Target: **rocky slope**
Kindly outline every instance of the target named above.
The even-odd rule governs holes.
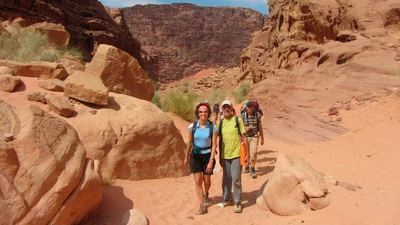
[[[393,91],[400,87],[399,71],[400,49],[400,3],[394,0],[380,1],[371,0],[361,1],[350,0],[345,2],[331,0],[317,1],[312,0],[302,1],[272,1],[268,1],[270,14],[270,24],[252,35],[251,43],[241,57],[240,73],[242,77],[246,77],[256,83],[251,94],[256,96],[266,114],[263,118],[264,126],[269,138],[294,143],[299,143],[305,140],[319,141],[330,139],[338,134],[342,134],[347,131],[341,125],[341,116],[337,113],[338,109],[345,109],[350,110],[366,101],[372,101]]]
[[[139,5],[123,9],[123,13],[132,36],[140,42],[142,46],[143,54],[142,58],[144,68],[152,78],[161,82],[165,83],[181,79],[185,77],[193,75],[203,69],[210,68],[216,68],[221,66],[228,67],[233,67],[239,65],[239,58],[244,48],[249,45],[249,38],[252,32],[262,29],[264,22],[264,18],[261,13],[253,10],[244,8],[222,7],[201,7],[191,4],[186,4],[147,5]]]
[[[107,44],[112,45],[120,49],[125,51],[137,59],[140,59],[139,55],[140,45],[130,34],[124,22],[123,14],[117,9],[110,9],[105,7],[97,0],[80,1],[76,0],[61,1],[43,0],[21,0],[17,1],[0,1],[0,20],[7,20],[12,21],[16,18],[20,17],[25,19],[27,26],[36,23],[46,21],[52,23],[61,23],[71,35],[71,45],[85,52],[87,60],[90,60],[98,45],[103,44]]]

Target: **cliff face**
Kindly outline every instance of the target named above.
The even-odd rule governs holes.
[[[261,29],[264,24],[264,16],[259,12],[250,9],[227,7],[201,7],[191,4],[176,4],[166,5],[139,5],[123,9],[123,13],[129,30],[133,37],[139,41],[142,47],[142,63],[149,76],[156,80],[165,83],[177,80],[194,74],[201,70],[208,68],[214,68],[222,66],[227,67],[234,67],[240,65],[239,57],[242,53],[243,48],[249,45],[249,38],[253,32]]]
[[[270,22],[261,30],[254,33],[251,38],[251,44],[244,50],[244,54],[241,57],[241,73],[249,72],[254,83],[257,83],[269,76],[275,76],[276,73],[291,71],[299,67],[298,61],[304,54],[307,51],[318,46],[326,44],[331,41],[338,43],[345,43],[364,38],[368,39],[389,36],[389,31],[395,31],[399,29],[399,11],[400,4],[395,0],[387,0],[380,4],[376,4],[376,1],[369,0],[361,3],[351,0],[344,2],[333,0],[320,0],[322,1],[308,0],[295,1],[287,0],[268,0]],[[362,34],[362,38],[356,37]]]
[[[134,57],[139,60],[140,44],[130,34],[124,22],[123,14],[117,9],[111,9],[104,7],[101,3],[96,0],[89,0],[85,1],[75,0],[64,1],[46,0],[10,0],[6,1],[0,1],[0,16],[5,20],[12,20],[18,17],[24,18],[28,26],[34,23],[46,21],[49,22],[62,24],[71,35],[71,45],[76,47],[85,52],[88,60],[90,60],[97,46],[101,44],[107,44],[112,45],[120,49],[125,51]]]
[[[251,37],[251,43],[246,49],[241,57],[240,73],[244,79],[252,80],[255,84],[250,94],[256,96],[261,108],[264,109],[263,126],[269,132],[264,132],[269,138],[292,143],[298,143],[305,140],[315,141],[328,140],[336,135],[346,132],[345,128],[341,126],[342,118],[338,111],[350,110],[363,105],[365,101],[373,101],[394,91],[400,87],[399,71],[400,51],[400,2],[396,0],[387,0],[383,1],[369,0],[360,1],[356,0],[339,1],[333,0],[269,0],[270,23],[261,30],[254,33]]]

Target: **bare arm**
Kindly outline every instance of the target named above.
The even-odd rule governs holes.
[[[189,142],[188,140],[186,151],[184,160],[184,164],[185,166],[188,165],[188,161],[189,161],[190,154],[192,147],[193,143],[192,145],[193,142],[192,137],[192,132],[189,128]]]
[[[261,145],[265,144],[264,143],[264,140],[263,129],[261,121],[259,124],[259,135],[261,139]]]

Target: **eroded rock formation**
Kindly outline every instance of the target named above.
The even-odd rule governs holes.
[[[17,109],[0,100],[0,121],[2,125],[0,129],[0,135],[12,134],[15,139],[7,141],[0,141],[0,190],[1,194],[0,209],[0,220],[4,224],[60,224],[59,218],[68,218],[68,220],[62,220],[62,224],[77,224],[89,213],[94,211],[101,200],[101,180],[98,162],[96,167],[89,159],[86,165],[86,153],[75,129],[63,120],[53,116],[33,104]],[[73,196],[80,195],[79,201]],[[80,203],[85,203],[84,207],[80,207]]]
[[[399,69],[396,57],[400,53],[399,40],[396,36],[400,29],[400,24],[398,19],[400,3],[393,0],[383,1],[378,4],[374,0],[362,1],[349,0],[345,2],[329,0],[320,1],[306,0],[297,1],[287,0],[269,0],[270,22],[263,29],[254,33],[251,38],[251,43],[246,49],[241,57],[240,72],[256,84],[251,94],[257,97],[258,101],[266,114],[263,118],[269,137],[292,143],[299,143],[295,140],[328,140],[335,135],[343,133],[347,130],[340,126],[340,112],[331,115],[328,109],[336,104],[348,109],[353,99],[365,93],[373,93],[377,95],[384,95],[392,91],[392,87],[400,87],[400,82],[396,73]]]

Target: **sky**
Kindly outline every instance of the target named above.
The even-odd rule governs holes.
[[[190,3],[194,4],[198,6],[233,6],[246,8],[250,8],[254,10],[258,11],[264,14],[268,14],[267,0],[191,0],[193,1],[187,0],[182,1],[176,0],[99,0],[102,4],[108,7],[112,7],[121,8],[133,6],[137,4],[143,5],[150,4],[160,4],[183,3]]]

